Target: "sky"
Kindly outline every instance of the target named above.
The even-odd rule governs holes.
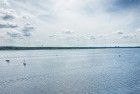
[[[83,46],[81,47],[88,46],[140,46],[140,0],[0,0],[0,46],[54,46],[62,47]]]

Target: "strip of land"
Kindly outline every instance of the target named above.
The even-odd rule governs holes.
[[[140,48],[140,46],[130,47],[117,47],[119,46],[115,47],[21,47],[7,46],[2,47],[4,46],[0,47],[0,50],[52,50],[63,49],[61,50],[66,49],[103,49],[116,48]]]

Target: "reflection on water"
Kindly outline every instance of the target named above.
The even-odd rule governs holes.
[[[140,90],[140,48],[134,49],[103,49],[81,50],[44,50],[38,51],[40,50],[32,51],[0,51],[0,94],[139,94]]]

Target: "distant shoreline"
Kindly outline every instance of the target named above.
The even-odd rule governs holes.
[[[57,50],[70,49],[103,49],[116,48],[140,48],[140,46],[132,47],[9,47],[5,46],[7,47],[0,47],[0,50],[55,50],[59,49]]]

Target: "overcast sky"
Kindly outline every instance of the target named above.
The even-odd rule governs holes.
[[[124,46],[133,46],[140,45],[140,0],[0,0],[0,46],[57,46],[113,46],[117,45]]]

